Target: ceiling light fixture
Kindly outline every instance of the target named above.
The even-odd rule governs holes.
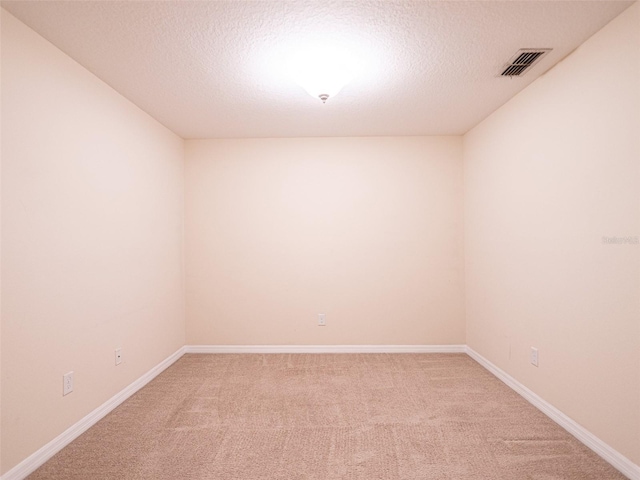
[[[291,78],[313,97],[318,98],[324,103],[330,98],[338,94],[343,87],[353,79],[353,73],[345,59],[339,52],[331,51],[326,48],[317,47],[295,55],[290,59],[289,70]]]

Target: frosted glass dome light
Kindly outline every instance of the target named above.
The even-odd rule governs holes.
[[[324,103],[330,98],[338,94],[343,87],[352,80],[353,76],[352,70],[340,56],[331,52],[316,49],[302,54],[298,54],[291,58],[289,68],[292,79],[309,93],[313,98],[318,98]]]

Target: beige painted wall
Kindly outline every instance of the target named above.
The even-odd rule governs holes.
[[[2,465],[5,472],[184,345],[184,304],[182,274],[183,196],[183,141],[6,12],[2,16]],[[75,371],[75,391],[62,397],[62,375],[69,371]],[[125,363],[115,367],[114,348],[123,347]]]
[[[1,214],[1,183],[2,161],[2,83],[2,63],[0,60],[0,293],[2,290],[2,281],[1,268],[2,262],[1,233],[2,229]],[[1,293],[0,296],[0,476],[3,472],[2,465],[2,434],[1,436],[2,428],[2,374],[1,376],[2,368],[2,324]],[[4,10],[0,7],[0,57],[2,50],[1,33],[2,29],[1,24],[2,24],[1,20]]]
[[[636,3],[559,64],[464,137],[465,245],[467,344],[636,463],[640,465],[640,244],[603,245],[602,237],[640,236],[640,4]],[[539,368],[529,365],[530,346],[539,347]]]
[[[461,137],[408,137],[402,138],[328,138],[225,140],[187,140],[185,148],[185,229],[187,281],[187,344],[465,344],[463,305],[462,197]],[[327,327],[317,327],[317,313],[326,313]]]

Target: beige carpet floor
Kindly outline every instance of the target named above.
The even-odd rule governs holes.
[[[186,355],[30,476],[29,479],[167,479],[276,480],[475,479],[544,480],[559,479],[592,480],[624,479],[622,475],[464,354],[278,354],[270,355]]]

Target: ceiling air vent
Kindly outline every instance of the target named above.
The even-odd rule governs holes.
[[[540,60],[544,56],[552,49],[521,49],[515,54],[502,72],[500,76],[513,77],[522,76],[527,70]]]

